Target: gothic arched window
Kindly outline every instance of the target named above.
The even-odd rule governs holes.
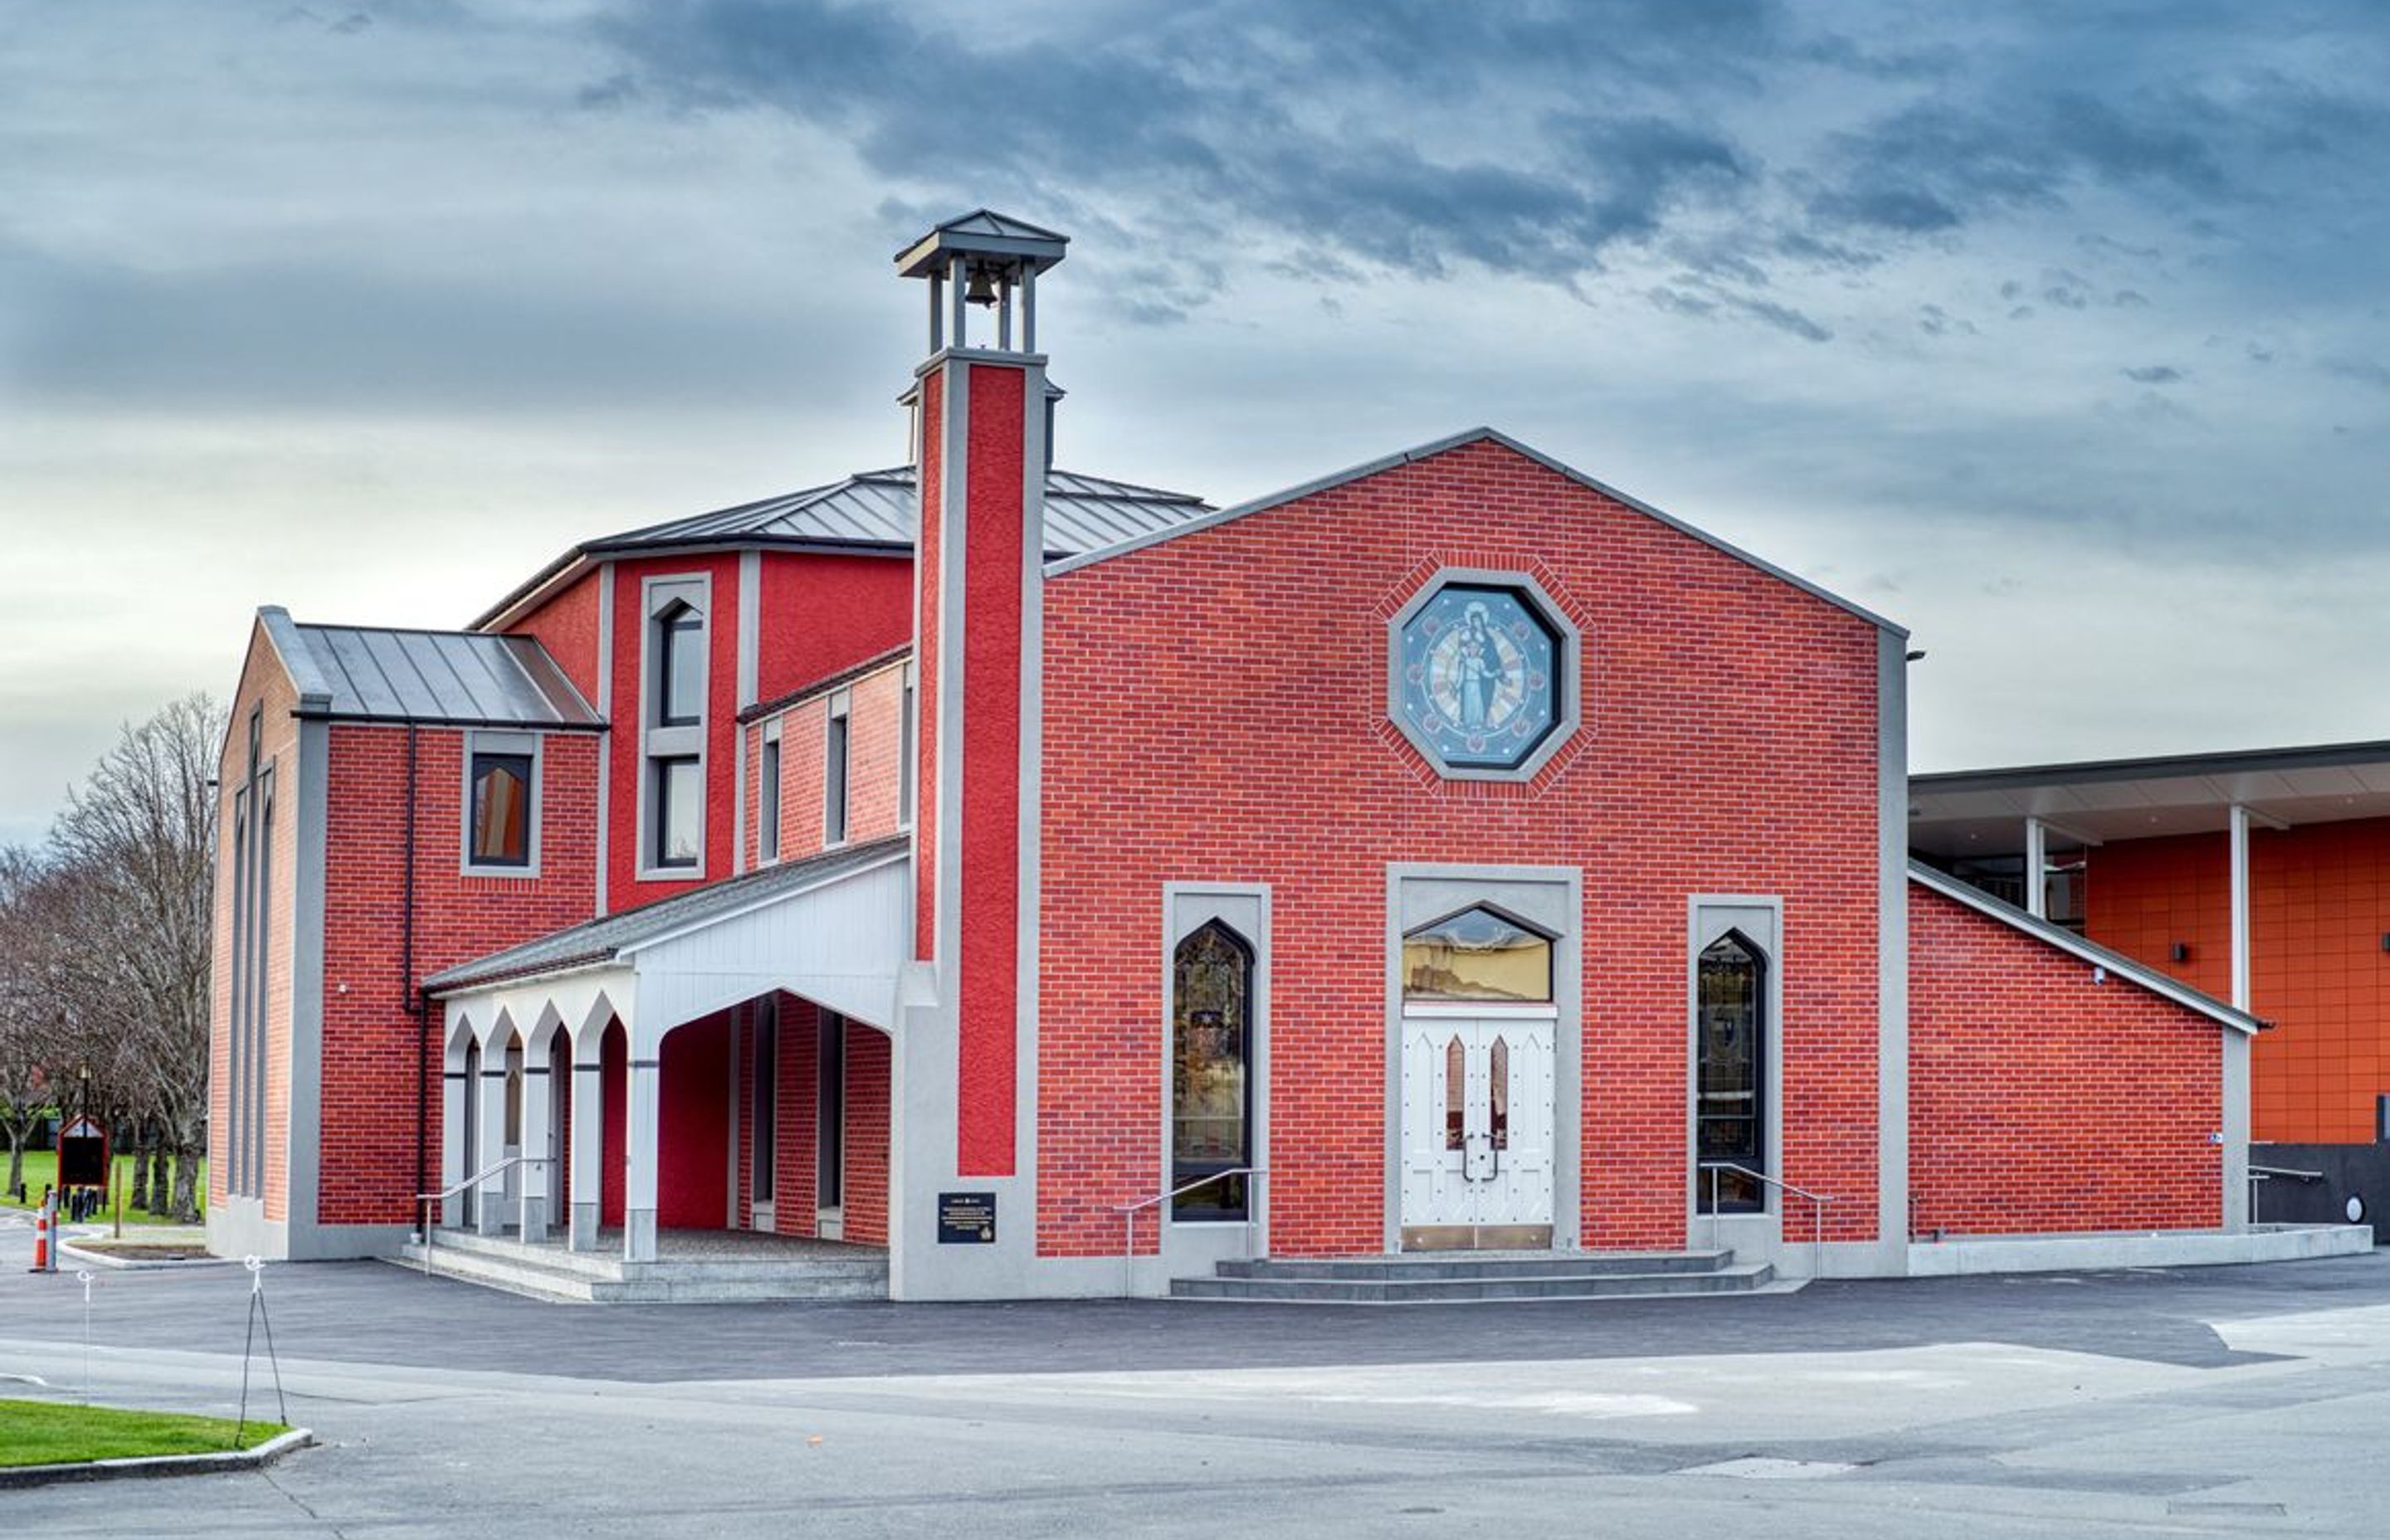
[[[1213,919],[1178,943],[1173,960],[1172,1084],[1172,1188],[1252,1164],[1252,1018],[1254,954],[1249,943],[1220,921]],[[1174,1217],[1182,1220],[1245,1220],[1249,1212],[1248,1176],[1224,1175],[1174,1200]]]
[[[1766,1172],[1764,1083],[1766,1013],[1766,963],[1758,948],[1738,931],[1728,931],[1698,955],[1695,1018],[1696,1066],[1696,1150],[1703,1169],[1699,1174],[1697,1200],[1703,1212],[1710,1212],[1714,1180],[1719,1212],[1759,1212],[1765,1209],[1763,1184],[1746,1172]]]

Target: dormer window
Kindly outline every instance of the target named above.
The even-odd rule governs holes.
[[[699,725],[703,715],[706,678],[706,642],[704,618],[700,611],[687,602],[675,600],[654,617],[654,634],[656,725],[663,726],[686,726]]]

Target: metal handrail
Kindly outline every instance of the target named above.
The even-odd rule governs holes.
[[[431,1273],[434,1227],[431,1217],[431,1206],[471,1190],[491,1178],[517,1167],[544,1167],[552,1162],[553,1156],[508,1156],[487,1169],[437,1192],[418,1194],[417,1198],[422,1208],[422,1270],[427,1277]]]
[[[2258,1183],[2278,1178],[2296,1179],[2304,1184],[2321,1182],[2327,1179],[2324,1172],[2265,1165],[2252,1164],[2246,1167],[2246,1177],[2248,1184],[2247,1222],[2252,1227],[2260,1223],[2258,1212]]]
[[[1822,1233],[1825,1206],[1838,1200],[1834,1196],[1800,1187],[1768,1174],[1730,1161],[1701,1162],[1700,1170],[1707,1174],[1710,1186],[1709,1226],[1712,1249],[1717,1246],[1719,1209],[1717,1175],[1722,1171],[1732,1171],[1810,1200],[1813,1209],[1812,1277],[1818,1275],[1822,1258]]]
[[[1134,1228],[1137,1213],[1232,1176],[1243,1175],[1254,1178],[1254,1190],[1249,1197],[1245,1225],[1248,1233],[1247,1247],[1249,1253],[1254,1251],[1253,1230],[1262,1209],[1261,1195],[1268,1174],[1265,1168],[1239,1167],[1216,1172],[1182,1186],[1127,1204],[1111,1205],[1112,1212],[1121,1213],[1124,1222],[1124,1296],[1134,1292]],[[1159,1219],[1157,1215],[1157,1246],[1159,1250]]]

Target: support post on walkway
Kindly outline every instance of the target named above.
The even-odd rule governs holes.
[[[544,1242],[547,1238],[549,1166],[545,1159],[549,1146],[550,1103],[547,1063],[531,1063],[527,1053],[521,1084],[520,1149],[525,1161],[520,1169],[519,1238],[529,1245]]]
[[[2250,814],[2247,808],[2236,802],[2229,808],[2229,914],[2230,1005],[2246,1012],[2252,1005],[2250,936],[2251,912],[2249,845]]]
[[[483,1170],[496,1163],[506,1146],[508,1073],[502,1052],[495,1055],[485,1050],[476,1094],[475,1112],[479,1132],[477,1159]],[[508,1216],[503,1200],[503,1176],[480,1184],[472,1200],[476,1232],[486,1237],[502,1235]],[[481,1174],[468,1171],[467,1177]]]
[[[594,1031],[588,1034],[587,1060],[582,1061],[583,1046],[575,1043],[572,1074],[572,1111],[568,1161],[569,1246],[574,1251],[594,1251],[598,1249],[602,1210],[604,1105],[602,1064],[598,1056],[599,1037]]]
[[[2024,860],[2024,906],[2029,915],[2037,918],[2047,918],[2047,826],[2040,818],[2029,816],[2025,822],[2025,844]]]
[[[660,1062],[657,1058],[634,1056],[629,1065],[625,1134],[623,1257],[626,1262],[650,1262],[657,1257],[657,1169],[660,1141]],[[660,1045],[647,1049],[650,1057],[660,1051]]]

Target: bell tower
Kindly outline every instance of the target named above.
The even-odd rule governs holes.
[[[914,954],[897,1047],[900,1132],[892,1151],[892,1288],[902,1297],[969,1294],[986,1267],[1022,1267],[1034,1253],[1041,628],[1048,385],[1037,341],[1037,279],[1062,260],[1068,237],[983,209],[939,225],[896,256],[899,276],[925,280],[928,349],[912,389],[919,504],[915,571],[916,765]],[[996,1211],[988,1245],[940,1244],[933,1226],[952,1187],[982,1193]]]

